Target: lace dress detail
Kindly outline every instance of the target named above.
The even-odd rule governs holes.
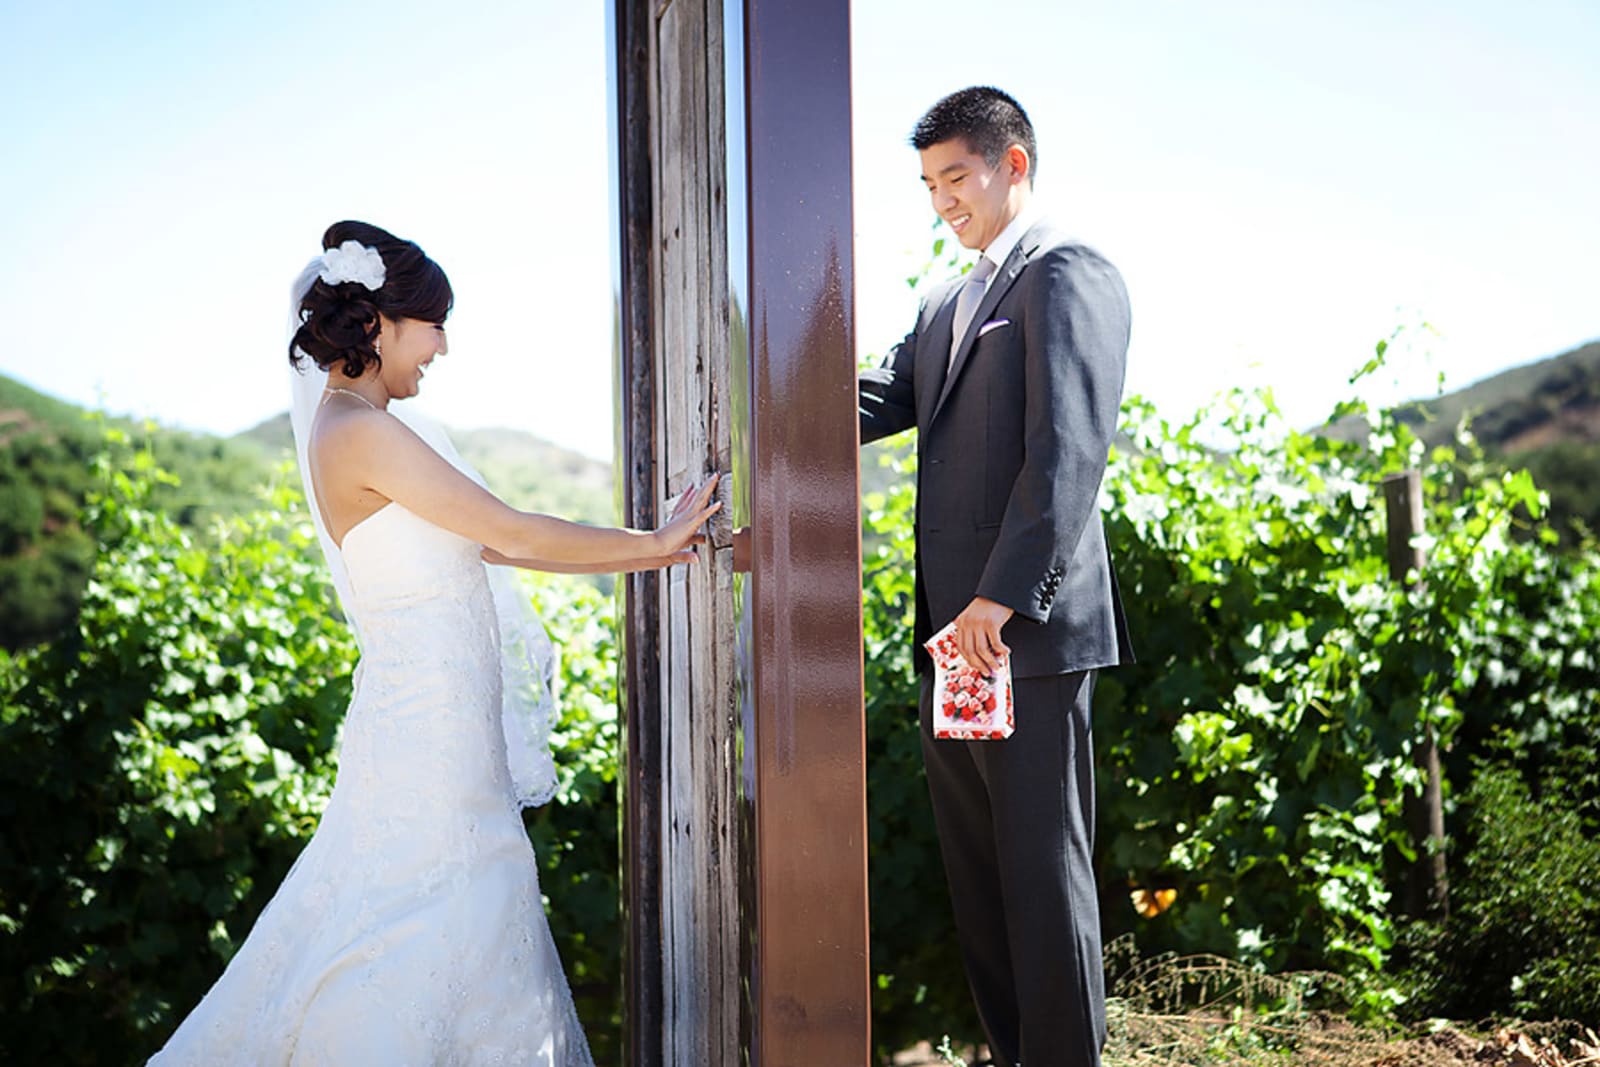
[[[502,726],[502,669],[494,596],[475,545],[391,503],[349,531],[342,549],[351,591],[346,606],[362,638],[363,654],[341,740],[337,783],[318,829],[219,981],[151,1063],[158,1065],[536,1065],[540,1067],[593,1067],[543,911],[535,858],[522,823]]]

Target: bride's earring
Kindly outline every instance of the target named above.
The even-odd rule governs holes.
[[[375,355],[381,360],[381,337],[375,337],[373,340],[373,350]]]

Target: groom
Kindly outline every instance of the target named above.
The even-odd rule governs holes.
[[[1018,103],[995,88],[970,88],[941,99],[920,119],[911,136],[933,207],[965,247],[984,253],[972,271],[930,293],[910,334],[858,383],[863,443],[914,427],[918,430],[916,629],[925,766],[966,972],[994,1056],[1011,1066],[1097,1065],[1106,1032],[1097,896],[1092,859],[1094,821],[1090,708],[1096,670],[1133,659],[1096,498],[1119,413],[1130,318],[1127,294],[1116,270],[1095,252],[1070,240],[1036,213],[1031,199],[1037,156],[1033,127]],[[990,670],[1009,651],[1014,679],[1015,733],[1004,741],[935,740],[931,731],[932,684],[923,641],[953,620],[965,659]]]

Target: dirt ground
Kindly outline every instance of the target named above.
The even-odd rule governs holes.
[[[1106,947],[1108,1036],[1104,1067],[1498,1067],[1600,1067],[1600,1022],[1469,1023],[1435,1020],[1407,1031],[1396,1025],[1358,1025],[1343,1014],[1312,1005],[1357,1004],[1360,990],[1338,976],[1316,973],[1262,974],[1229,959],[1208,955],[1140,957],[1131,938],[1119,938]],[[886,1067],[988,1067],[987,1049],[956,1048],[950,1056],[941,1055],[938,1042],[924,1042],[894,1056]]]
[[[1371,1062],[1374,1067],[1408,1067],[1412,1065],[1471,1065],[1505,1067],[1577,1067],[1581,1064],[1600,1064],[1600,1037],[1593,1029],[1575,1024],[1543,1024],[1533,1031],[1502,1028],[1485,1038],[1474,1037],[1452,1028],[1446,1028],[1425,1036],[1388,1044],[1380,1055]]]
[[[1430,1032],[1398,1039],[1333,1016],[1302,1017],[1293,1024],[1248,1024],[1229,1018],[1191,1014],[1124,1018],[1125,1029],[1114,1035],[1105,1053],[1105,1067],[1225,1067],[1279,1064],[1318,1067],[1582,1067],[1600,1067],[1600,1032],[1578,1023],[1539,1023],[1517,1028],[1503,1027],[1482,1036],[1453,1025],[1439,1024]],[[892,1067],[945,1067],[958,1061],[941,1056],[932,1042],[923,1042],[892,1057]],[[986,1049],[955,1049],[969,1067],[987,1064]]]

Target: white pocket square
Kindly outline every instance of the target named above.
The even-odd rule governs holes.
[[[983,323],[975,337],[980,338],[992,331],[1010,325],[1011,320],[1007,319],[998,319]]]

